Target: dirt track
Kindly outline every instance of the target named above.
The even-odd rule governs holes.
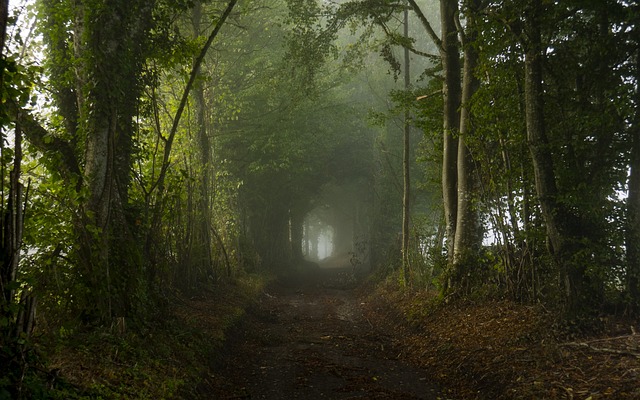
[[[320,269],[274,283],[263,294],[258,304],[248,311],[246,319],[230,339],[224,356],[207,379],[207,386],[212,398],[227,399],[436,399],[438,391],[426,371],[399,357],[402,352],[394,345],[403,339],[377,327],[364,314],[365,305],[349,277],[350,268]]]

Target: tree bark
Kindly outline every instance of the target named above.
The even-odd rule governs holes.
[[[0,57],[4,57],[4,49],[6,37],[6,31],[8,19],[9,0],[2,0],[0,3]]]
[[[558,207],[557,202],[557,196],[558,190],[555,179],[554,165],[548,139],[546,135],[544,116],[544,106],[542,76],[543,53],[539,23],[539,14],[542,7],[540,0],[533,0],[527,21],[529,39],[525,53],[525,115],[527,131],[527,142],[532,158],[534,170],[535,184],[552,249],[552,254],[558,254],[564,246],[562,236],[554,214]]]
[[[205,92],[202,80],[198,80],[194,84],[193,94],[196,118],[196,125],[199,155],[199,167],[196,174],[200,174],[199,180],[200,184],[197,201],[197,218],[196,247],[198,263],[198,269],[214,273],[212,255],[212,242],[210,226],[212,225],[210,200],[211,196],[211,190],[210,177],[212,173],[210,161],[211,161],[211,146],[208,133],[208,128],[205,117],[206,107]],[[192,12],[192,18],[195,38],[201,36],[202,2],[196,2]]]
[[[131,156],[133,149],[134,117],[141,88],[139,81],[146,50],[145,43],[151,26],[154,1],[101,0],[97,2],[76,1],[69,5],[44,0],[45,36],[51,61],[50,68],[54,98],[64,122],[67,140],[47,133],[28,115],[19,116],[25,127],[25,134],[32,144],[43,150],[53,151],[61,155],[61,165],[64,179],[78,191],[86,190],[87,196],[79,196],[79,215],[75,224],[79,240],[74,252],[80,266],[79,273],[87,289],[83,305],[93,309],[89,316],[107,320],[117,314],[124,315],[130,307],[131,296],[135,296],[140,265],[126,212],[131,175]],[[111,291],[114,284],[118,290]]]
[[[568,232],[566,227],[572,219],[559,202],[554,164],[551,150],[545,127],[543,76],[544,48],[542,41],[540,28],[542,15],[544,11],[542,0],[532,0],[525,11],[525,26],[528,40],[525,44],[525,115],[527,131],[527,141],[533,164],[536,190],[546,228],[550,253],[560,273],[564,287],[567,304],[567,311],[572,314],[577,312],[585,305],[581,303],[583,292],[584,276],[582,270],[571,262],[572,255],[570,250]]]
[[[461,89],[460,54],[459,43],[455,21],[455,16],[458,11],[458,1],[440,0],[442,37],[441,53],[444,77],[443,90],[444,103],[443,126],[443,144],[442,183],[446,231],[446,237],[449,261],[452,263],[455,249],[455,236],[457,216],[457,171],[458,131],[460,123],[459,110],[461,102]]]
[[[403,151],[403,184],[402,229],[402,258],[404,285],[408,286],[409,282],[410,260],[409,253],[410,231],[410,199],[411,191],[410,168],[410,137],[411,131],[409,110],[407,109],[404,114]],[[404,49],[404,89],[408,91],[410,87],[410,67],[409,50],[406,46]],[[409,33],[408,7],[404,12],[404,36],[408,39]]]
[[[470,104],[472,98],[479,86],[479,81],[474,74],[478,59],[478,55],[474,46],[476,37],[475,31],[475,14],[478,1],[472,1],[469,5],[469,12],[467,16],[467,32],[463,34],[464,38],[464,57],[462,95],[457,160],[457,214],[454,240],[453,275],[454,279],[461,280],[466,274],[464,269],[469,267],[469,258],[479,245],[478,224],[477,212],[473,200],[475,189],[473,161],[467,143],[472,131]]]
[[[82,206],[82,220],[77,223],[80,239],[80,254],[82,273],[92,298],[86,301],[96,305],[95,316],[106,321],[114,316],[114,307],[115,295],[112,288],[114,274],[110,260],[110,235],[111,222],[120,211],[112,208],[117,195],[115,161],[119,105],[123,105],[122,100],[113,85],[125,78],[122,70],[113,64],[108,68],[103,67],[105,60],[116,60],[120,63],[129,58],[122,46],[126,42],[127,28],[123,26],[118,7],[93,8],[83,4],[77,8],[76,34],[85,41],[76,44],[76,51],[80,56],[81,64],[78,75],[78,85],[82,88],[77,91],[78,103],[84,105],[79,109],[83,133],[85,137],[83,182],[88,194],[87,200]]]
[[[23,210],[22,206],[23,190],[20,180],[21,174],[22,150],[22,132],[18,123],[14,130],[14,152],[13,167],[9,174],[9,192],[8,190],[6,209],[3,207],[4,215],[2,215],[1,237],[0,268],[0,286],[2,297],[2,304],[8,306],[0,308],[2,312],[12,313],[10,306],[16,302],[16,289],[14,285],[18,277],[18,270],[20,258],[20,250],[22,242],[23,226]],[[12,319],[11,314],[7,318]]]
[[[636,313],[640,307],[640,112],[636,106],[634,119],[632,127],[631,136],[630,174],[628,180],[629,193],[627,200],[627,223],[626,236],[627,268],[627,289],[631,298],[631,303]],[[636,50],[636,82],[640,82],[640,50]],[[640,92],[636,91],[636,100],[640,102]]]

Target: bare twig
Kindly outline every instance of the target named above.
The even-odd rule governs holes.
[[[640,339],[640,335],[634,332],[635,333],[633,333],[629,335],[624,335],[613,337],[603,338],[584,341],[581,343],[595,343],[600,342],[613,341],[623,339],[636,338]],[[570,343],[574,343],[576,342],[572,342]]]
[[[584,342],[579,343],[577,342],[571,342],[561,345],[563,346],[581,348],[585,348],[595,352],[602,353],[610,353],[640,358],[640,353],[630,351],[626,350],[613,349],[609,348],[600,348],[594,347]]]

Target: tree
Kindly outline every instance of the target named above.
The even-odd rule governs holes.
[[[57,105],[65,121],[66,132],[54,142],[44,138],[51,135],[33,126],[33,120],[26,121],[31,127],[26,133],[32,144],[41,146],[41,151],[53,151],[62,155],[63,168],[71,173],[67,176],[68,182],[80,192],[87,194],[79,197],[78,212],[75,223],[79,246],[75,249],[80,273],[90,294],[84,304],[95,304],[94,316],[105,320],[127,312],[131,305],[128,299],[134,275],[141,270],[135,256],[140,251],[132,248],[131,225],[126,216],[133,144],[134,116],[141,89],[140,77],[145,57],[146,45],[152,24],[153,2],[91,1],[74,4],[43,1],[43,19],[47,21],[45,31],[51,63],[50,68]],[[67,24],[71,24],[74,40],[70,40]]]
[[[541,38],[540,26],[543,10],[541,1],[531,1],[526,9],[525,29],[529,40],[525,45],[525,108],[528,144],[533,163],[537,194],[539,199],[550,243],[550,252],[561,267],[566,260],[566,245],[560,221],[567,215],[562,214],[557,200],[558,192],[555,179],[554,166],[545,127],[543,87],[542,82],[543,54],[544,50]],[[570,279],[566,271],[563,275],[566,280]]]
[[[465,27],[459,26],[459,9],[458,2],[440,1],[440,38],[435,32],[429,20],[417,3],[409,0],[408,4],[419,20],[423,29],[423,35],[431,40],[438,52],[437,57],[423,51],[417,50],[413,40],[408,38],[403,39],[387,26],[394,13],[404,9],[399,2],[346,2],[330,12],[335,16],[327,25],[326,33],[319,36],[326,39],[334,37],[336,31],[348,21],[355,20],[363,23],[371,21],[384,31],[388,41],[383,48],[382,54],[392,67],[397,69],[399,65],[389,51],[389,43],[402,46],[408,51],[433,59],[437,58],[442,67],[443,124],[442,181],[442,190],[449,261],[450,266],[448,285],[456,286],[461,282],[454,276],[464,276],[464,271],[456,271],[472,258],[473,249],[479,246],[478,224],[474,222],[477,212],[472,206],[474,186],[470,181],[473,175],[469,151],[466,145],[459,149],[458,143],[461,125],[462,85],[462,71],[460,61],[460,43],[459,36],[464,36]],[[467,107],[463,128],[469,130],[470,103],[478,83],[475,74],[474,28],[467,26],[469,39],[465,50],[469,56],[469,62],[465,71],[468,80]],[[466,9],[469,21],[478,10],[479,4],[471,2]],[[406,246],[408,235],[404,235],[403,250]],[[458,206],[464,209],[459,215]],[[456,244],[460,245],[459,249],[455,249]],[[463,179],[460,186],[458,179]]]
[[[447,242],[449,261],[452,265],[455,252],[455,235],[458,217],[457,202],[458,193],[457,186],[457,176],[458,172],[457,165],[458,139],[460,120],[459,112],[461,101],[461,77],[459,60],[460,60],[458,33],[455,24],[455,17],[458,11],[458,1],[453,2],[442,0],[440,4],[441,20],[441,40],[439,44],[443,73],[443,95],[444,99],[443,122],[443,151],[442,174],[443,195]]]
[[[467,5],[466,22],[466,29],[460,31],[460,35],[463,39],[464,55],[463,76],[457,161],[457,194],[455,235],[453,237],[453,274],[454,286],[460,286],[465,276],[477,261],[478,246],[481,241],[478,234],[478,209],[475,203],[477,190],[477,185],[474,178],[475,174],[472,156],[469,148],[470,144],[468,137],[472,136],[473,125],[472,120],[471,103],[480,83],[476,75],[478,56],[475,46],[477,38],[476,15],[479,11],[479,1],[469,1]]]
[[[611,73],[625,64],[624,47],[612,26],[623,24],[619,5],[550,4],[542,3],[528,3],[523,19],[521,10],[514,7],[489,8],[485,13],[483,40],[483,72],[489,80],[480,94],[498,110],[500,103],[511,111],[496,112],[486,109],[477,114],[488,117],[484,124],[497,124],[488,131],[498,133],[494,143],[501,151],[482,150],[489,156],[501,154],[505,166],[512,165],[510,161],[519,158],[521,165],[521,178],[507,181],[508,191],[498,194],[498,202],[506,201],[515,244],[511,253],[518,257],[528,253],[533,286],[535,272],[545,270],[550,274],[546,284],[552,286],[550,275],[561,275],[564,303],[572,313],[581,308],[592,309],[603,300],[620,261],[615,260],[619,251],[621,220],[611,217],[619,213],[619,202],[615,197],[615,188],[623,184],[625,177],[620,172],[625,155],[623,117],[612,117],[626,113],[625,88],[615,83],[621,76]],[[528,157],[519,150],[521,123],[513,116],[523,115],[526,123]],[[547,254],[553,260],[553,267],[544,266],[544,254],[540,250],[543,243],[538,233],[542,227],[550,245]],[[499,98],[509,91],[522,94],[518,103]],[[529,198],[529,170],[534,174],[536,198]],[[521,211],[515,212],[514,201],[523,195]],[[495,177],[486,177],[487,186],[496,181]],[[511,54],[522,54],[523,63]],[[505,219],[503,214],[495,217],[498,222]],[[521,219],[523,230],[515,223]]]
[[[409,278],[410,260],[409,256],[410,232],[410,210],[411,183],[410,174],[410,134],[411,130],[409,108],[404,112],[403,153],[403,180],[402,231],[402,258],[404,281],[405,286],[409,284]],[[404,49],[404,89],[408,91],[411,83],[410,68],[409,50],[406,46]],[[409,34],[409,10],[405,8],[404,15],[404,38],[408,40]]]
[[[635,56],[635,61],[631,74],[635,82],[635,95],[633,99],[636,106],[631,116],[630,135],[631,148],[630,153],[627,207],[627,221],[625,242],[627,261],[627,279],[626,284],[632,308],[637,312],[640,307],[640,195],[640,111],[638,107],[640,100],[640,91],[638,87],[640,83],[640,31],[636,20],[630,40],[630,48],[635,48],[635,54],[631,51],[629,56]]]
[[[168,117],[169,132],[165,140],[158,172],[156,178],[155,159],[152,164],[150,189],[144,188],[146,201],[150,202],[153,197],[149,231],[147,232],[145,252],[150,259],[158,259],[158,253],[163,253],[161,242],[163,217],[166,210],[165,198],[168,194],[166,183],[173,162],[172,155],[174,142],[179,135],[182,117],[189,105],[189,101],[193,88],[196,113],[195,125],[198,161],[195,174],[183,173],[187,181],[193,179],[200,183],[194,187],[187,182],[186,193],[188,204],[186,212],[186,227],[179,223],[176,228],[185,230],[184,240],[175,244],[182,249],[178,252],[180,260],[178,268],[185,268],[178,276],[183,288],[192,287],[199,280],[214,272],[212,268],[211,233],[220,241],[211,220],[210,170],[211,152],[208,130],[211,126],[205,122],[205,103],[203,81],[200,72],[207,54],[223,25],[233,10],[238,1],[232,0],[227,5],[203,44],[192,59],[192,64],[185,87],[182,91],[174,114]],[[194,41],[197,43],[201,33],[202,5],[197,3],[192,11],[191,19]],[[163,138],[160,123],[156,122],[155,131]],[[223,249],[227,266],[227,275],[231,272],[224,245]],[[157,120],[157,100],[154,95],[153,101]],[[154,270],[159,266],[153,265]]]
[[[84,286],[82,306],[87,317],[105,321],[135,312],[138,307],[134,298],[145,297],[143,249],[137,245],[141,218],[138,206],[130,202],[129,194],[131,185],[135,135],[138,128],[134,120],[145,84],[145,63],[163,49],[152,46],[163,41],[151,41],[151,31],[155,26],[160,35],[164,34],[162,15],[168,9],[182,7],[178,4],[141,1],[132,3],[119,0],[72,2],[56,2],[45,0],[42,4],[43,29],[49,57],[48,67],[55,104],[63,120],[61,132],[47,132],[26,112],[17,115],[31,144],[44,153],[53,155],[63,172],[63,177],[75,194],[77,210],[74,221],[78,244],[70,248]],[[235,4],[233,0],[195,62],[186,94],[192,86],[200,63],[225,17]],[[175,132],[175,126],[166,139],[162,170],[154,187],[161,188],[168,166],[168,155]],[[174,122],[180,121],[180,107]]]
[[[428,35],[438,47],[443,70],[443,87],[442,91],[444,100],[443,119],[443,133],[442,187],[446,232],[447,250],[449,261],[449,268],[445,291],[456,291],[463,283],[463,278],[471,268],[481,240],[478,231],[478,211],[473,203],[476,187],[473,183],[474,172],[472,159],[467,138],[471,133],[471,105],[472,99],[479,86],[479,80],[475,77],[478,55],[475,48],[477,35],[475,21],[480,5],[478,1],[465,2],[466,27],[462,27],[459,22],[459,2],[440,1],[441,29],[441,38],[437,37],[433,29],[415,1],[409,1],[421,21]],[[460,66],[460,36],[463,40],[464,52],[464,66]]]
[[[28,367],[28,356],[29,348],[27,341],[31,335],[35,322],[36,298],[32,285],[28,285],[20,268],[23,251],[24,221],[30,184],[25,187],[22,168],[23,156],[23,131],[20,123],[14,122],[16,109],[27,105],[33,80],[32,71],[20,65],[5,47],[8,18],[8,1],[1,1],[0,6],[0,194],[0,366],[0,373],[3,377],[3,386],[7,385],[11,392],[1,390],[10,396],[19,397],[23,395],[23,379]]]

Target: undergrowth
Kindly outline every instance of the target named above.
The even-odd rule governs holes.
[[[126,320],[116,321],[109,327],[79,328],[73,331],[58,332],[54,335],[40,332],[31,345],[31,358],[28,370],[20,376],[19,389],[15,388],[15,383],[0,377],[0,400],[12,398],[49,399],[150,399],[197,398],[196,387],[225,340],[225,334],[244,315],[244,311],[256,298],[270,278],[257,275],[244,275],[229,283],[219,283],[190,298],[177,292],[167,296],[168,304],[144,325],[130,328]]]

